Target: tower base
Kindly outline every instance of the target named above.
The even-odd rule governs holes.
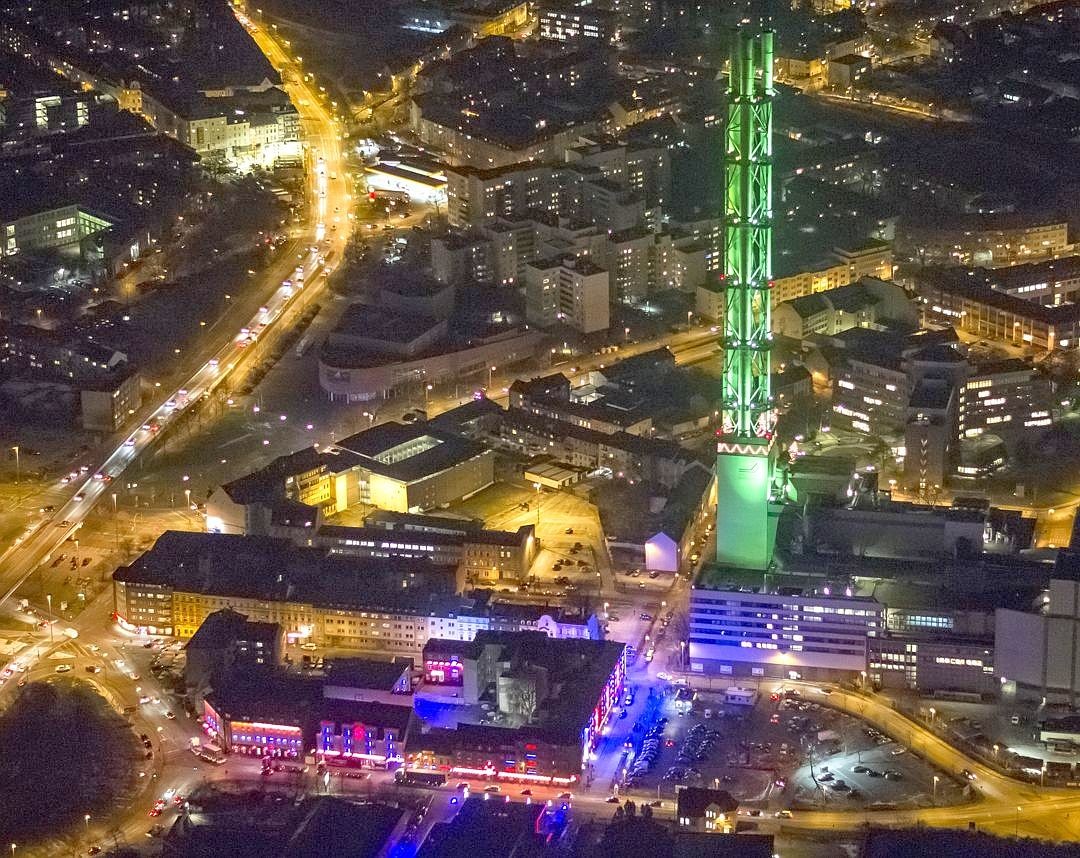
[[[726,438],[718,443],[716,465],[717,491],[717,561],[719,565],[759,571],[765,571],[772,562],[774,536],[769,517],[769,502],[775,458],[773,441],[760,438]]]

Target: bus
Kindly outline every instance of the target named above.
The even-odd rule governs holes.
[[[442,772],[398,769],[395,773],[395,781],[398,785],[431,788],[438,788],[447,784],[447,775]]]

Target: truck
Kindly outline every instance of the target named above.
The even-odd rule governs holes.
[[[725,691],[724,702],[731,705],[750,706],[754,706],[757,701],[759,693],[755,688],[742,688],[735,686],[731,686]]]
[[[434,789],[443,786],[447,783],[447,776],[444,772],[398,769],[395,773],[395,781],[398,785],[430,788]]]

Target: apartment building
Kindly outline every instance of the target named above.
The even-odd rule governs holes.
[[[570,256],[531,261],[526,268],[526,318],[529,323],[542,327],[564,324],[584,334],[607,330],[610,324],[610,275],[607,270],[585,258]]]
[[[166,532],[151,549],[113,575],[114,611],[123,628],[188,640],[211,614],[228,608],[255,622],[279,624],[289,643],[308,641],[324,646],[418,657],[431,637],[470,641],[483,629],[540,631],[552,637],[593,640],[602,638],[602,630],[595,615],[572,614],[543,605],[505,605],[491,601],[490,590],[456,596],[457,569],[421,558],[353,556],[291,545],[287,540],[273,538]]]

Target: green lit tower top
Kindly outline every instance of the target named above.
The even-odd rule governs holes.
[[[770,384],[771,310],[770,306],[772,231],[772,161],[773,35],[771,31],[737,30],[730,61],[727,118],[725,135],[724,254],[724,362],[722,397],[723,435],[733,439],[770,438],[773,414]]]
[[[766,29],[740,29],[735,35],[730,64],[724,159],[725,175],[724,213],[723,332],[722,424],[717,445],[716,476],[717,498],[717,563],[721,566],[763,571],[771,566],[775,526],[770,520],[770,495],[775,457],[772,435],[774,417],[770,386],[771,312],[770,304],[772,217],[771,166],[773,33]]]

